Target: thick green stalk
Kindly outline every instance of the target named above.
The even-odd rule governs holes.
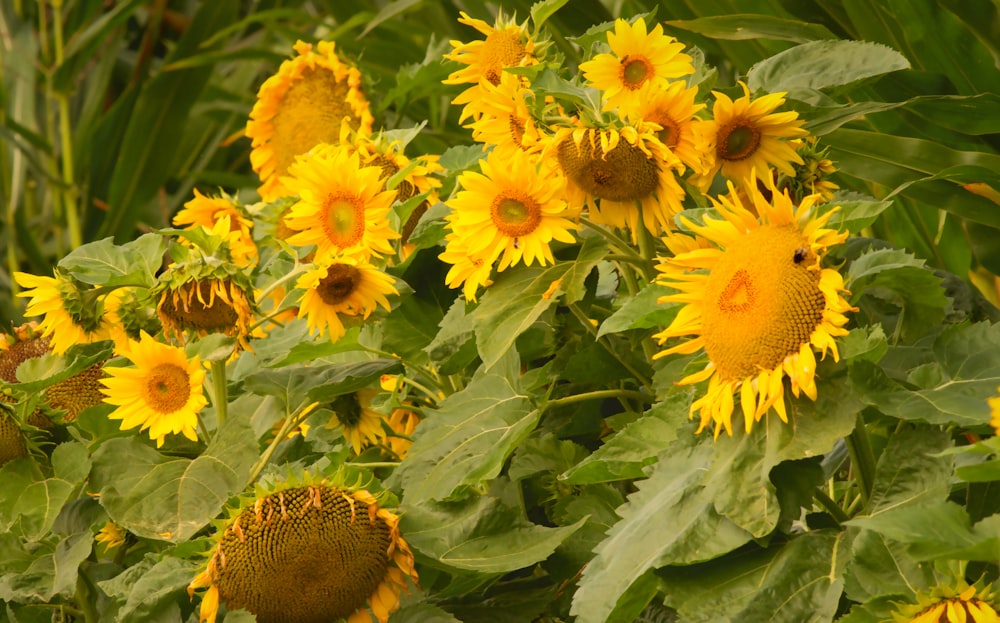
[[[865,507],[869,503],[874,485],[875,479],[876,464],[874,454],[862,414],[858,413],[855,429],[845,440],[851,460],[853,473],[858,484],[860,493],[864,501]]]
[[[226,376],[226,361],[211,361],[211,367],[213,387],[213,394],[218,424],[221,425],[225,421],[228,411],[227,381]]]

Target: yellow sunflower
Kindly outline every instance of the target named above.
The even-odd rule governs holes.
[[[501,74],[505,67],[528,66],[536,64],[537,60],[534,55],[535,43],[527,32],[526,23],[518,25],[513,18],[506,18],[500,13],[493,27],[482,20],[472,18],[463,11],[458,21],[475,29],[486,36],[485,40],[478,40],[467,43],[451,40],[452,52],[444,55],[445,59],[452,60],[467,66],[450,74],[443,84],[457,84],[470,83],[476,86],[483,78],[495,85],[499,83]]]
[[[694,131],[696,115],[706,105],[694,102],[698,92],[697,87],[688,88],[684,81],[672,81],[664,88],[653,91],[647,94],[636,108],[635,118],[659,125],[662,129],[655,133],[660,142],[682,161],[689,168],[699,173],[703,167],[703,154],[706,148],[702,141],[697,140],[702,137]]]
[[[492,145],[494,151],[505,157],[514,151],[524,150],[530,151],[538,144],[542,135],[528,107],[528,101],[534,98],[534,94],[522,76],[504,72],[501,76],[499,83],[495,85],[485,80],[481,81],[479,92],[470,97],[466,97],[467,92],[453,100],[455,104],[466,103],[460,120],[472,115],[476,120],[467,125],[472,131],[473,139],[486,145]]]
[[[371,388],[367,388],[337,397],[328,407],[334,412],[326,427],[330,429],[339,426],[345,439],[351,446],[355,454],[360,454],[365,447],[378,443],[385,438],[386,434],[382,426],[383,415],[371,408],[372,399],[377,395],[378,391]]]
[[[794,177],[796,173],[793,164],[802,164],[804,160],[795,152],[801,144],[800,139],[809,134],[801,127],[804,123],[795,111],[775,112],[785,101],[783,92],[768,94],[753,100],[745,83],[739,82],[745,96],[734,100],[719,91],[714,91],[713,119],[699,122],[697,130],[708,144],[706,169],[696,182],[705,189],[710,185],[715,174],[720,171],[725,178],[743,184],[749,181],[752,172],[756,171],[756,179],[763,181],[769,176],[771,167],[786,175]]]
[[[655,135],[655,126],[642,122],[637,127],[629,126],[620,129],[562,128],[552,137],[550,149],[555,149],[559,166],[569,181],[566,197],[571,206],[590,206],[589,218],[596,223],[629,229],[636,241],[640,218],[649,232],[668,232],[673,226],[673,216],[683,209],[684,191],[674,176],[674,171],[683,166],[681,162]]]
[[[420,420],[420,416],[413,410],[404,407],[394,409],[385,422],[392,432],[386,437],[386,444],[390,451],[399,459],[404,459],[413,443],[411,438]]]
[[[471,260],[482,260],[483,266],[491,265],[499,259],[497,270],[502,271],[522,261],[525,265],[555,263],[550,244],[554,240],[569,243],[576,241],[572,233],[577,227],[573,220],[577,212],[569,209],[562,197],[566,182],[556,169],[520,150],[503,159],[493,152],[480,162],[481,173],[466,171],[457,180],[463,189],[447,203],[452,211],[446,219],[451,232],[446,249],[439,257],[446,262],[455,259],[455,248],[449,248],[454,243]],[[450,287],[457,287],[457,283],[449,280]]]
[[[364,489],[352,490],[320,482],[258,491],[252,502],[245,502],[216,534],[216,543],[205,569],[188,584],[189,595],[199,588],[209,588],[202,598],[199,622],[215,623],[221,601],[230,609],[242,608],[254,614],[260,623],[324,623],[345,619],[349,623],[370,623],[373,617],[380,623],[387,623],[389,615],[399,607],[399,593],[418,581],[413,554],[399,532],[399,517],[381,506],[378,498]]]
[[[808,196],[797,206],[768,179],[772,202],[753,186],[748,192],[753,206],[745,206],[734,191],[714,203],[723,220],[707,218],[702,226],[680,217],[684,225],[713,246],[693,245],[690,250],[662,260],[660,282],[680,291],[660,298],[660,302],[685,303],[670,326],[656,335],[661,344],[670,338],[692,335],[696,337],[662,351],[656,356],[704,350],[710,362],[703,370],[678,381],[683,385],[709,380],[707,393],[692,404],[691,414],[700,414],[700,431],[713,422],[715,437],[724,428],[731,436],[734,395],[738,393],[747,433],[772,406],[783,421],[787,421],[783,378],[788,375],[794,396],[802,393],[816,400],[814,347],[825,356],[829,350],[837,361],[839,356],[834,337],[846,334],[844,312],[855,311],[840,294],[845,292],[843,278],[837,271],[820,267],[821,257],[829,246],[841,243],[848,235],[824,227],[833,211],[817,217],[812,209],[819,195]]]
[[[344,125],[364,134],[370,134],[374,123],[369,103],[361,89],[361,74],[356,68],[347,66],[338,56],[333,42],[321,41],[315,47],[299,40],[293,48],[299,55],[282,63],[277,73],[266,80],[260,88],[246,128],[246,136],[252,140],[251,164],[263,183],[258,192],[265,201],[295,194],[294,190],[286,188],[281,179],[299,154],[305,153],[320,143],[337,143]]]
[[[288,237],[287,242],[297,246],[317,245],[317,256],[335,252],[359,252],[366,256],[390,254],[394,251],[389,241],[400,237],[398,233],[392,230],[388,216],[397,192],[383,190],[382,171],[379,166],[362,166],[359,155],[346,146],[324,145],[297,159],[289,168],[289,176],[283,181],[300,199],[289,208],[284,219],[285,225],[296,233]]]
[[[600,54],[579,66],[590,85],[603,92],[604,110],[620,109],[625,114],[634,111],[650,94],[667,87],[669,80],[693,74],[695,70],[690,56],[681,52],[685,46],[671,36],[663,34],[662,26],[657,24],[648,34],[644,18],[640,17],[631,26],[626,19],[616,19],[614,32],[608,32],[607,39],[612,52]]]
[[[103,314],[103,305],[95,290],[86,288],[81,284],[56,270],[54,277],[37,276],[19,272],[14,273],[15,281],[26,290],[17,293],[17,296],[30,298],[24,316],[44,316],[39,325],[43,336],[50,338],[52,350],[57,354],[62,354],[70,347],[76,344],[86,344],[111,339],[111,329],[107,319]]]
[[[480,286],[489,287],[493,282],[491,278],[492,270],[492,261],[486,261],[482,258],[470,256],[462,239],[453,232],[445,236],[446,249],[439,255],[439,259],[451,265],[445,279],[446,284],[453,289],[463,286],[463,292],[467,301],[473,302],[477,301],[477,291]]]
[[[305,317],[311,333],[321,335],[328,334],[331,341],[336,341],[346,333],[341,316],[359,316],[366,320],[379,305],[389,311],[390,305],[387,296],[397,294],[393,277],[381,271],[363,258],[344,254],[326,256],[310,270],[298,279],[296,288],[304,291],[300,299],[298,317]]]
[[[987,399],[991,410],[991,415],[990,424],[995,431],[996,435],[1000,436],[1000,396],[995,397]],[[998,387],[998,392],[1000,392],[1000,387]]]
[[[105,551],[118,547],[124,544],[126,536],[125,530],[121,526],[109,520],[99,531],[95,537],[96,542],[105,544]]]
[[[107,417],[121,421],[121,430],[139,427],[141,431],[149,428],[149,437],[157,442],[157,447],[161,447],[167,434],[181,434],[193,441],[197,441],[196,429],[199,412],[208,404],[202,390],[205,373],[197,356],[189,360],[182,349],[158,342],[144,332],[138,342],[133,342],[128,350],[122,353],[132,363],[132,367],[104,367],[109,377],[101,380],[104,385],[105,402],[118,407]]]
[[[194,192],[195,198],[185,203],[183,208],[174,216],[172,222],[177,227],[185,227],[189,229],[198,227],[215,228],[223,217],[228,217],[227,230],[238,235],[232,237],[230,249],[234,263],[244,265],[250,264],[257,256],[257,250],[252,236],[253,221],[236,201],[224,195],[220,197],[205,197],[196,188]]]
[[[1000,623],[1000,615],[990,602],[996,603],[988,585],[981,590],[962,581],[959,589],[952,587],[938,587],[927,593],[918,594],[918,603],[914,604],[895,603],[897,609],[893,614],[893,618],[885,623]]]

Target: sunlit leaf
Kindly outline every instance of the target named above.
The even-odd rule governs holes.
[[[879,75],[909,68],[910,64],[899,52],[878,43],[855,41],[833,41],[825,40],[805,43],[775,55],[754,65],[748,73],[747,83],[751,91],[784,92],[806,89],[816,90],[846,85]]]
[[[757,39],[770,39],[785,40],[800,43],[823,39],[834,39],[835,37],[825,26],[784,18],[758,14],[747,13],[722,15],[685,20],[668,20],[664,22],[668,26],[696,33],[712,38],[734,40]]]
[[[600,324],[597,337],[626,330],[633,329],[664,328],[671,323],[682,305],[677,303],[658,303],[658,298],[674,292],[672,288],[653,283],[646,286],[633,297],[629,298],[618,310]]]

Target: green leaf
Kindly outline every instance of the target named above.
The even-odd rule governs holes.
[[[517,337],[527,330],[544,311],[559,301],[561,293],[566,293],[566,304],[578,302],[584,295],[583,282],[597,264],[606,254],[607,248],[603,240],[593,237],[585,240],[576,261],[559,262],[549,267],[518,267],[501,273],[483,297],[479,306],[470,314],[476,324],[475,330],[479,352],[485,366],[489,368],[513,345]]]
[[[3,573],[0,577],[0,601],[21,602],[51,602],[57,595],[67,598],[73,597],[80,566],[90,554],[93,546],[93,534],[87,531],[70,535],[62,539],[53,547],[46,543],[32,552],[33,562],[22,572]]]
[[[28,395],[38,393],[47,388],[71,377],[112,356],[113,345],[109,340],[90,344],[74,345],[61,356],[50,352],[23,362],[18,366],[17,375],[20,382],[12,386],[13,390]]]
[[[840,200],[838,195],[827,205],[833,205],[841,208],[829,219],[829,226],[841,231],[845,230],[855,234],[874,223],[882,213],[891,206],[891,201],[879,201],[872,199],[854,199]],[[854,194],[850,193],[848,197]]]
[[[560,476],[567,484],[578,485],[644,477],[644,468],[656,462],[658,458],[678,435],[679,430],[684,434],[689,434],[688,414],[693,395],[693,391],[680,391],[667,396],[665,400],[652,407],[639,418],[622,429],[586,458]]]
[[[167,246],[165,238],[159,234],[147,233],[121,246],[115,245],[111,237],[86,244],[73,250],[60,260],[59,267],[83,283],[107,287],[122,286],[140,286],[151,287],[155,282],[155,275],[159,272]]]
[[[408,499],[456,500],[467,496],[469,492],[498,475],[504,463],[522,439],[534,429],[540,415],[527,396],[518,388],[516,380],[492,371],[474,379],[465,389],[450,396],[423,420],[413,436],[414,442],[406,458],[391,476],[388,487],[401,486]]]
[[[532,5],[530,12],[531,19],[535,29],[538,30],[551,16],[568,3],[568,0],[540,0]]]
[[[662,328],[668,326],[673,320],[682,304],[676,303],[659,303],[658,298],[675,292],[672,288],[653,283],[646,286],[634,296],[627,299],[623,305],[603,322],[599,328],[597,337],[632,329]]]
[[[187,540],[217,515],[229,497],[245,487],[252,463],[259,457],[257,442],[248,422],[242,418],[230,417],[224,422],[203,454],[194,460],[166,457],[144,443],[138,437],[116,438],[103,443],[94,453],[90,486],[100,491],[100,501],[113,521],[139,536],[178,542]]]
[[[451,614],[430,603],[418,603],[416,604],[404,605],[390,616],[392,623],[462,623]]]
[[[165,556],[148,567],[144,564],[141,573],[124,573],[113,580],[100,583],[101,589],[114,590],[114,594],[124,599],[124,603],[119,611],[117,620],[121,623],[141,623],[150,619],[155,613],[166,605],[186,598],[185,589],[197,572],[197,564],[171,556]],[[147,555],[143,562],[147,564],[155,559],[152,555]]]
[[[18,521],[18,532],[26,539],[33,542],[44,539],[49,533],[64,505],[72,499],[90,470],[90,463],[86,447],[78,442],[67,442],[56,447],[53,452],[52,459],[55,472],[54,477],[28,482],[24,469],[31,465],[27,462],[19,464],[21,474],[13,473],[11,480],[4,479],[4,483],[9,482],[11,498],[11,511],[10,522]],[[17,489],[12,488],[18,484],[22,486]]]
[[[426,356],[423,351],[435,338],[438,326],[442,319],[442,312],[437,306],[414,296],[403,297],[402,303],[390,313],[383,323],[383,337],[382,350],[396,354],[411,363],[417,364],[426,362]]]
[[[735,40],[760,39],[770,39],[792,41],[798,43],[805,43],[810,41],[837,38],[825,26],[786,18],[750,13],[703,17],[687,20],[668,20],[663,23],[670,27],[681,29],[715,39]]]
[[[907,371],[906,386],[891,380],[882,369],[863,361],[851,366],[850,375],[857,396],[883,413],[900,419],[922,421],[934,424],[973,426],[988,424],[990,416],[987,399],[994,396],[1000,381],[1000,326],[979,323],[971,325],[960,325],[946,328],[934,342],[931,362]]]
[[[800,90],[818,90],[846,85],[894,71],[908,69],[910,65],[906,58],[891,48],[877,43],[845,40],[833,41],[825,40],[805,43],[779,53],[752,66],[747,77],[747,84],[752,92],[763,91],[770,93]]]
[[[465,301],[461,299],[456,299],[441,322],[440,327],[432,341],[425,348],[430,358],[438,367],[441,374],[454,374],[467,368],[478,356],[475,340],[475,324],[471,316],[467,314]]]
[[[585,569],[574,597],[571,612],[579,623],[602,623],[607,620],[621,597],[649,570],[672,564],[688,564],[711,559],[731,551],[750,540],[751,535],[715,511],[711,491],[699,486],[713,452],[711,441],[684,448],[684,442],[679,442],[652,467],[649,478],[637,483],[638,490],[618,512],[622,518],[609,532],[607,537],[595,550],[595,557]]]
[[[876,325],[852,329],[847,336],[840,338],[838,345],[841,358],[847,363],[857,360],[863,360],[875,363],[881,360],[889,348],[886,337],[881,325]]]
[[[692,567],[674,567],[660,571],[667,597],[667,604],[675,608],[685,623],[711,623],[719,621],[766,621],[770,623],[800,623],[804,621],[831,621],[837,610],[843,586],[842,574],[849,555],[849,549],[844,533],[839,531],[813,531],[791,538],[787,543],[765,549],[753,549],[709,563]]]
[[[248,391],[258,394],[278,397],[283,401],[288,409],[292,411],[303,405],[306,400],[318,402],[330,401],[338,396],[350,393],[374,384],[381,375],[395,371],[400,365],[396,359],[379,358],[375,359],[367,358],[360,361],[323,365],[305,366],[291,366],[282,368],[260,370],[246,376],[244,385]]]
[[[585,523],[584,518],[569,526],[552,528],[535,525],[527,526],[516,526],[500,534],[479,536],[463,542],[445,552],[439,559],[443,563],[457,568],[484,573],[502,573],[524,568],[549,557],[562,542]]]

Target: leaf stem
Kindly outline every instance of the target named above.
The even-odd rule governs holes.
[[[265,466],[273,455],[278,445],[285,439],[292,429],[301,424],[312,411],[320,404],[315,402],[304,407],[295,414],[291,414],[287,415],[281,427],[267,448],[258,460],[251,468],[248,480],[248,484],[252,484],[258,477]]]
[[[542,410],[547,410],[553,408],[590,400],[601,400],[607,398],[621,398],[634,399],[642,402],[646,404],[650,404],[656,399],[647,393],[633,390],[617,389],[606,389],[587,392],[550,400],[544,403]]]
[[[824,491],[818,487],[814,492],[814,498],[834,519],[838,525],[851,519],[843,509]]]
[[[860,493],[866,506],[870,500],[874,485],[876,466],[874,454],[862,414],[859,412],[857,416],[856,425],[853,431],[845,440],[855,475],[855,479],[858,484]]]
[[[211,367],[213,387],[213,393],[218,424],[220,426],[226,419],[228,412],[227,379],[226,376],[226,362],[222,360],[211,361]]]

